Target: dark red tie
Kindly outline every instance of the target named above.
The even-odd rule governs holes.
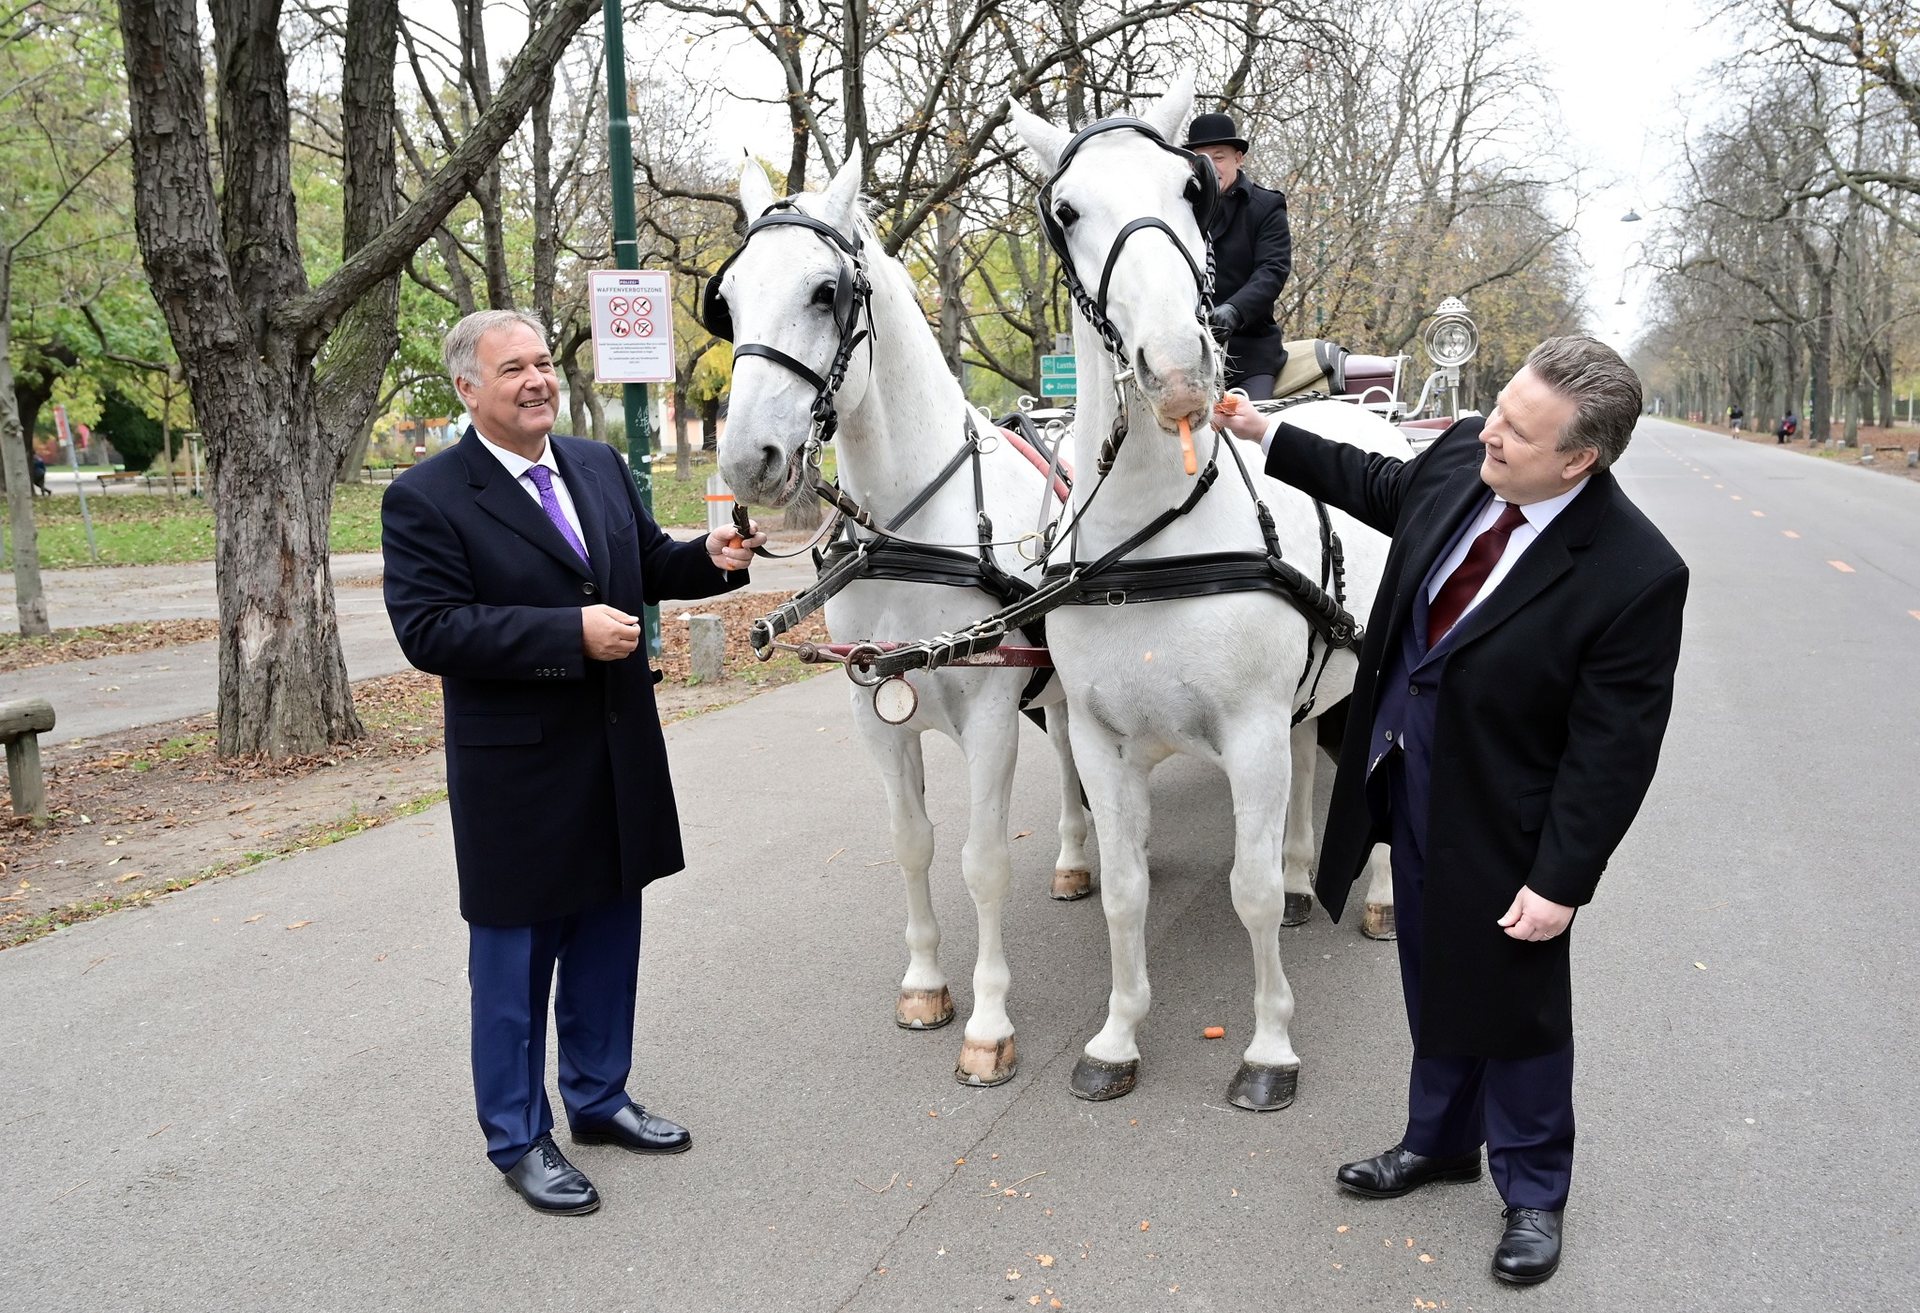
[[[1504,553],[1512,531],[1526,522],[1524,514],[1517,506],[1507,503],[1495,523],[1476,537],[1467,554],[1430,601],[1428,627],[1429,650],[1437,646],[1480,590]]]

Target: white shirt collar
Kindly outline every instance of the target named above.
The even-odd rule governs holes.
[[[1548,526],[1571,502],[1582,491],[1591,476],[1584,476],[1569,489],[1553,498],[1519,507],[1528,524],[1537,532],[1544,532]]]
[[[528,469],[535,465],[543,465],[555,473],[559,473],[551,441],[545,441],[540,457],[536,460],[530,460],[487,439],[476,427],[473,431],[484,447],[494,455],[513,478],[517,480],[524,477]]]

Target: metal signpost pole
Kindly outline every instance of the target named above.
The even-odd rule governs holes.
[[[603,0],[604,36],[609,114],[608,135],[610,161],[613,242],[616,267],[623,270],[639,269],[630,128],[624,59],[621,0]],[[649,410],[649,390],[645,383],[623,385],[623,410],[629,462],[642,504],[651,517],[653,511],[651,469],[653,455]],[[658,608],[648,605],[642,614],[648,655],[657,657],[661,651]]]

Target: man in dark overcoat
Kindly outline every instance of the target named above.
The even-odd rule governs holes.
[[[1490,417],[1462,419],[1410,462],[1367,452],[1228,405],[1218,415],[1239,436],[1266,440],[1268,472],[1393,537],[1384,580],[1369,618],[1319,865],[1316,892],[1337,919],[1374,842],[1391,842],[1403,991],[1413,1042],[1407,1131],[1391,1150],[1339,1168],[1338,1183],[1363,1196],[1392,1198],[1434,1181],[1478,1179],[1482,1147],[1507,1211],[1492,1270],[1521,1285],[1546,1280],[1558,1267],[1574,1140],[1569,926],[1628,830],[1651,783],[1670,710],[1688,568],[1618,485],[1609,468],[1625,448],[1641,407],[1640,381],[1612,349],[1588,337],[1558,337],[1539,345],[1503,391]]]
[[[514,311],[485,311],[464,318],[445,339],[445,364],[473,423],[458,445],[396,478],[382,502],[385,601],[399,644],[412,665],[443,677],[447,767],[461,913],[469,925],[473,1084],[488,1156],[531,1207],[574,1215],[597,1209],[600,1195],[554,1144],[545,1070],[547,1009],[551,989],[559,1043],[560,1087],[572,1138],[649,1154],[688,1149],[690,1133],[628,1096],[644,887],[684,866],[671,781],[638,619],[644,604],[709,596],[741,586],[759,534],[743,542],[727,528],[682,544],[666,536],[644,511],[629,473],[611,446],[550,433],[560,392],[539,321]]]
[[[1215,302],[1210,316],[1213,333],[1225,344],[1227,386],[1240,388],[1253,400],[1269,400],[1286,355],[1273,310],[1291,272],[1292,248],[1284,194],[1260,185],[1241,168],[1249,146],[1229,114],[1207,113],[1194,117],[1184,147],[1212,160],[1220,188],[1220,200],[1209,228],[1215,263]]]

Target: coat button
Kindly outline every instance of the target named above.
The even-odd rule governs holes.
[[[618,717],[618,712],[609,712],[608,717],[609,724],[617,723]]]
[[[1384,740],[1391,743],[1394,737],[1393,731],[1390,729],[1384,732]]]
[[[581,585],[581,590],[583,594],[591,596],[597,593],[597,587],[595,583],[591,581],[583,581]]]
[[[1410,685],[1408,692],[1410,697],[1418,697],[1420,693],[1420,688],[1416,685]]]

